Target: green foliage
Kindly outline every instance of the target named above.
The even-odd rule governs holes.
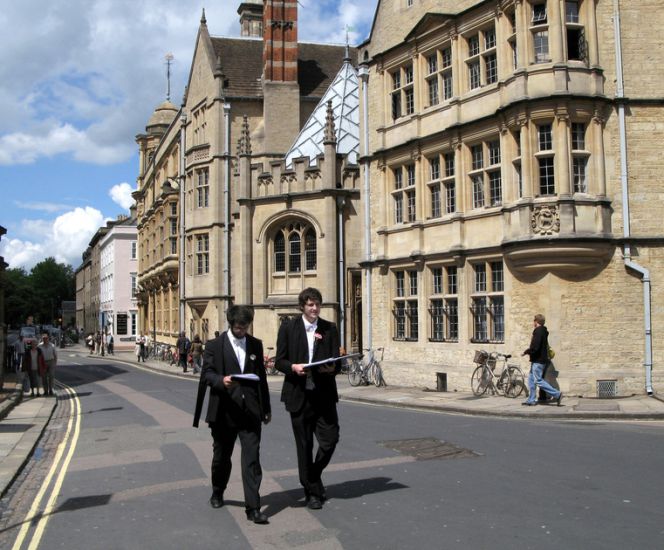
[[[60,314],[61,301],[66,300],[75,300],[75,274],[71,266],[57,262],[54,258],[50,257],[35,265],[29,274],[22,269],[10,269],[5,272],[4,284],[5,290],[6,322],[12,325],[19,325],[24,324],[27,317],[33,314],[35,323],[42,324],[56,324]]]

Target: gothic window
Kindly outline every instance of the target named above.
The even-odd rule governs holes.
[[[317,267],[317,240],[315,230],[307,224],[299,222],[292,222],[281,227],[277,230],[273,239],[273,264],[272,269],[274,273],[282,273],[297,274],[303,271],[314,271]]]

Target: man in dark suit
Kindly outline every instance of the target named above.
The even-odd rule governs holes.
[[[296,446],[300,482],[304,489],[306,502],[310,509],[320,509],[325,499],[325,490],[321,478],[321,474],[330,461],[339,438],[339,426],[336,405],[338,398],[335,376],[340,370],[340,361],[332,361],[328,364],[305,369],[304,364],[339,357],[339,337],[336,325],[319,317],[322,300],[321,294],[317,289],[308,288],[299,293],[298,302],[302,315],[283,323],[279,329],[275,362],[276,368],[285,375],[281,396],[281,400],[290,414]],[[314,435],[318,443],[315,459],[313,457]]]
[[[235,305],[229,308],[227,314],[229,329],[216,338],[207,342],[203,356],[203,364],[193,425],[197,428],[207,385],[211,388],[206,418],[213,438],[213,456],[211,468],[211,475],[213,490],[210,503],[213,508],[221,508],[224,504],[223,496],[229,480],[232,466],[231,459],[235,442],[238,435],[242,448],[241,457],[242,477],[247,518],[257,524],[267,524],[269,519],[260,510],[259,490],[262,478],[259,452],[261,433],[261,422],[268,424],[271,419],[271,412],[268,387],[263,360],[263,343],[246,332],[253,319],[253,309],[247,306]],[[240,377],[254,374],[254,380]]]

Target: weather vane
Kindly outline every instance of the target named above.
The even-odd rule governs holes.
[[[171,64],[175,56],[171,53],[167,53],[165,56],[166,63],[167,67],[167,101],[170,101],[170,86],[171,68]]]

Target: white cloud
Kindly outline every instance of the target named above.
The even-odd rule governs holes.
[[[57,261],[69,264],[76,267],[81,263],[81,256],[95,232],[107,221],[99,210],[91,207],[77,208],[59,216],[50,222],[45,220],[23,220],[21,226],[22,235],[27,235],[27,238],[3,238],[0,242],[0,253],[12,269],[22,267],[29,270],[38,262],[50,256],[54,257]]]
[[[135,202],[131,195],[133,191],[132,187],[128,183],[124,182],[119,184],[114,185],[109,191],[109,195],[114,202],[122,207],[123,209],[128,210]]]
[[[13,202],[18,208],[22,209],[42,211],[51,212],[55,212],[70,209],[71,205],[55,203],[43,202],[26,202],[17,200]]]

